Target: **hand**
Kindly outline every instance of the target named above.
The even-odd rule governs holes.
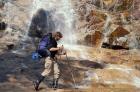
[[[59,51],[60,49],[61,51],[64,49],[63,45],[59,47]]]
[[[63,49],[60,53],[59,51],[59,55],[66,55],[66,50]]]
[[[64,55],[68,54],[67,53],[65,50],[61,53]]]

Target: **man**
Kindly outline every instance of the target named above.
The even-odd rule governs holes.
[[[38,52],[41,56],[46,58],[45,61],[45,68],[40,77],[41,78],[37,78],[39,79],[35,81],[34,84],[35,90],[38,90],[38,88],[41,82],[44,80],[45,76],[48,76],[52,69],[53,68],[54,73],[53,88],[55,88],[55,90],[58,86],[58,81],[60,72],[58,64],[56,60],[55,54],[56,55],[58,51],[63,49],[63,46],[57,47],[57,41],[58,41],[62,38],[62,34],[59,32],[53,32],[55,33],[50,33],[44,36],[43,37],[40,42],[38,48]]]

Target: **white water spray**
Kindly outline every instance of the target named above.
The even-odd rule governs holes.
[[[106,15],[107,16],[106,19],[104,26],[104,32],[107,33],[109,32],[109,25],[111,21],[111,17],[107,12]]]
[[[56,29],[54,30],[56,31],[60,31],[62,32],[64,36],[63,38],[63,42],[60,43],[63,44],[76,44],[76,38],[73,26],[74,18],[74,9],[73,11],[72,6],[70,0],[58,0],[60,1],[56,0],[34,0],[32,4],[32,6],[30,16],[33,17],[33,16],[36,12],[38,10],[41,8],[43,8],[45,10],[52,11],[52,17],[55,22]]]

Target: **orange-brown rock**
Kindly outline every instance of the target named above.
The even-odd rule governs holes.
[[[113,43],[113,42],[117,45],[119,42],[118,43],[117,38],[121,37],[125,37],[124,36],[129,34],[130,32],[121,26],[118,27],[110,34],[109,39],[109,44],[112,45]],[[126,45],[127,41],[126,43],[127,39],[122,45]]]
[[[88,16],[86,18],[87,21],[91,23],[88,24],[92,25],[90,24],[94,24],[102,22],[104,22],[102,21],[106,19],[106,15],[100,12],[92,10]]]
[[[87,35],[85,38],[86,43],[87,45],[98,46],[100,44],[102,37],[103,36],[101,32],[97,31],[96,31],[91,35]]]
[[[130,33],[130,32],[121,26],[117,27],[110,35],[110,37],[122,37]]]

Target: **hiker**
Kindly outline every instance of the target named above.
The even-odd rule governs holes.
[[[37,50],[39,54],[43,57],[45,57],[45,68],[40,77],[35,81],[34,80],[34,84],[35,90],[38,90],[40,84],[44,79],[46,75],[47,77],[53,68],[54,73],[53,78],[53,85],[52,85],[54,89],[57,89],[58,85],[58,82],[60,74],[59,66],[57,60],[56,56],[57,52],[63,49],[63,46],[57,47],[57,41],[58,41],[62,38],[62,34],[59,32],[55,32],[51,33],[46,34],[48,35],[43,36],[43,37],[40,42],[38,48],[38,50]]]

